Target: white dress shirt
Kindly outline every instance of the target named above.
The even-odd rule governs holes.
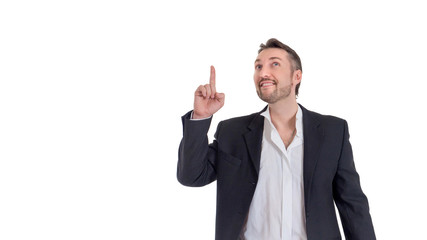
[[[241,238],[248,240],[307,240],[306,232],[304,198],[303,173],[303,142],[302,111],[299,105],[296,116],[296,134],[290,145],[286,148],[271,120],[269,108],[260,115],[265,116],[262,144],[259,175],[257,184],[248,215],[246,225],[243,230]]]

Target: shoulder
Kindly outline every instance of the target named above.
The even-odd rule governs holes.
[[[263,126],[264,121],[264,117],[260,115],[265,109],[259,112],[247,115],[236,117],[221,121],[218,125],[218,127],[217,131],[221,131],[224,135],[238,135],[243,134],[249,130],[250,129],[255,129],[262,128]]]
[[[308,110],[302,106],[300,105],[302,109],[303,113],[303,119],[304,123],[314,124],[317,123],[324,126],[337,127],[343,127],[347,126],[347,121],[344,119],[336,116],[324,114]]]
[[[246,126],[250,124],[254,119],[258,117],[263,117],[259,115],[261,114],[259,113],[253,113],[253,114],[242,116],[236,117],[221,121],[220,124],[224,125],[222,126],[242,125]]]
[[[312,116],[313,117],[317,119],[323,123],[340,124],[341,124],[345,121],[346,121],[345,119],[332,115],[323,114],[307,110],[307,114]]]
[[[231,118],[226,120],[221,121],[220,124],[224,126],[234,126],[239,125],[244,126],[248,126],[252,124],[254,124],[254,122],[259,122],[259,120],[263,120],[265,118],[259,114],[261,114],[263,112],[267,109],[267,105],[266,107],[261,110],[261,111],[247,115],[236,117]]]

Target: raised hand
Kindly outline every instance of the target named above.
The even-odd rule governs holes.
[[[194,105],[193,115],[193,119],[200,119],[209,117],[216,113],[219,109],[223,107],[225,98],[225,94],[216,92],[215,80],[215,68],[211,65],[210,72],[210,80],[209,84],[204,85],[200,85],[195,92]]]

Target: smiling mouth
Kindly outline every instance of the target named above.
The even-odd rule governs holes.
[[[276,85],[274,81],[262,81],[261,83],[260,81],[259,87],[263,88],[268,87],[275,85]]]

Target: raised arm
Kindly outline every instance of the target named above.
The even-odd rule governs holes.
[[[209,84],[199,86],[195,92],[194,103],[194,111],[188,113],[182,117],[183,127],[183,136],[179,148],[179,156],[177,170],[177,178],[180,183],[187,186],[203,186],[210,183],[216,179],[216,172],[215,168],[217,152],[217,145],[216,141],[209,145],[207,134],[210,126],[211,120],[210,116],[217,112],[224,104],[225,94],[216,92],[215,79],[215,70],[212,65]],[[206,119],[196,121],[192,119]],[[193,118],[190,119],[191,114]]]

